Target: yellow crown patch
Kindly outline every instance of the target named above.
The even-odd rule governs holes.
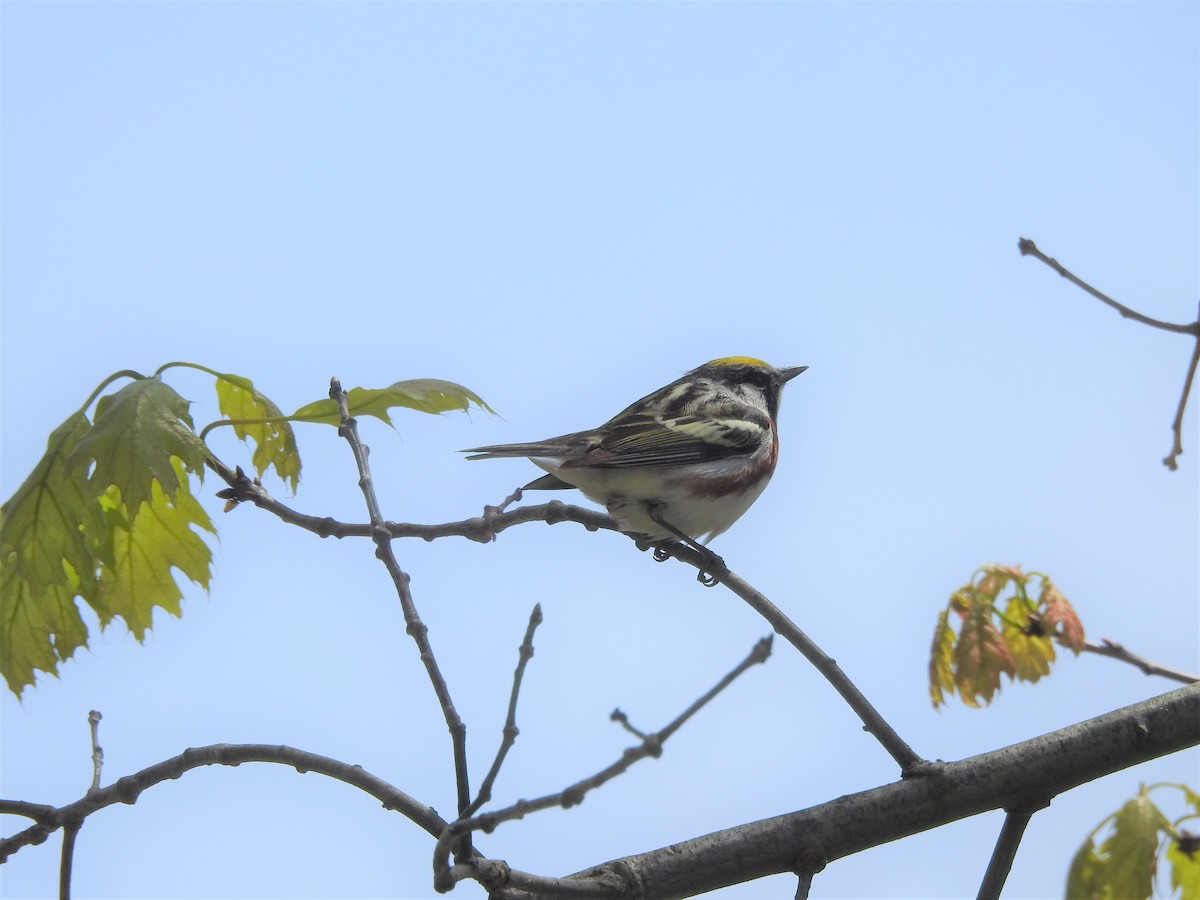
[[[766,368],[772,368],[765,361],[755,358],[744,356],[732,356],[713,360],[708,365],[719,366],[726,366],[745,365]]]

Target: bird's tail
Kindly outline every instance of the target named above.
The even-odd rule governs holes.
[[[467,449],[459,452],[473,454],[465,458],[469,460],[501,458],[540,457],[556,458],[567,455],[567,449],[561,444],[549,442],[514,444],[494,445]]]

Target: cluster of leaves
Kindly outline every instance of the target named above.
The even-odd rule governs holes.
[[[338,405],[331,399],[316,400],[287,417],[247,379],[189,363],[169,363],[149,377],[123,371],[107,378],[80,408],[50,434],[46,452],[25,481],[0,510],[0,670],[15,695],[35,682],[35,670],[57,675],[58,665],[88,643],[88,630],[77,601],[81,600],[96,613],[102,628],[119,617],[140,642],[151,625],[154,606],[179,616],[182,594],[172,570],[207,589],[211,575],[211,551],[200,532],[216,535],[215,527],[193,494],[212,455],[203,438],[214,426],[231,426],[239,439],[255,444],[250,463],[260,477],[271,468],[294,492],[302,467],[291,421],[338,425]],[[475,393],[449,381],[425,379],[400,382],[384,389],[354,389],[348,394],[351,415],[372,415],[390,424],[388,409],[398,406],[430,413],[467,409],[471,404],[492,411]],[[173,366],[197,369],[214,376],[220,420],[197,432],[186,401],[161,378]],[[128,379],[128,383],[111,393],[103,393],[111,384]]]
[[[987,565],[976,571],[970,582],[953,593],[945,610],[940,611],[933,638],[929,668],[931,698],[935,708],[947,702],[947,696],[957,693],[965,704],[973,708],[990,702],[1001,686],[1001,678],[1034,682],[1047,675],[1056,656],[1054,645],[1056,641],[1078,654],[1084,645],[1084,628],[1070,603],[1046,575],[1037,572],[1025,574],[1017,566]],[[1031,586],[1036,580],[1041,583],[1034,600]],[[954,630],[951,612],[958,618],[958,631]]]
[[[1087,837],[1072,861],[1067,880],[1066,897],[1104,900],[1123,898],[1147,898],[1153,895],[1160,854],[1165,845],[1165,856],[1169,865],[1171,892],[1179,891],[1181,900],[1194,900],[1200,896],[1200,836],[1179,828],[1184,822],[1200,819],[1200,796],[1184,785],[1159,784],[1141,788],[1138,794],[1100,824]],[[1150,798],[1150,791],[1167,790],[1181,792],[1190,811],[1171,823]],[[1109,833],[1098,846],[1097,836],[1107,828]]]

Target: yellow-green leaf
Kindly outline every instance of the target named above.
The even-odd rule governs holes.
[[[402,407],[433,414],[457,410],[466,411],[472,403],[488,413],[494,412],[478,395],[461,385],[438,379],[416,379],[398,382],[385,389],[352,388],[348,395],[348,407],[351,416],[371,415],[391,425],[388,411],[394,407]],[[335,425],[341,424],[337,405],[333,399],[323,399],[306,405],[297,410],[291,418],[302,421]]]
[[[113,528],[114,567],[105,566],[101,572],[98,611],[104,624],[118,615],[140,642],[151,625],[153,609],[157,606],[176,616],[180,615],[181,592],[172,570],[177,570],[192,581],[207,589],[210,578],[211,550],[193,527],[216,533],[210,519],[188,489],[186,476],[180,471],[179,486],[172,498],[156,480],[152,486],[151,500],[143,506],[126,528]]]
[[[113,485],[117,486],[131,518],[137,515],[143,503],[152,503],[154,483],[160,484],[167,496],[173,496],[181,483],[181,477],[171,462],[172,457],[179,458],[187,469],[201,477],[208,450],[195,432],[186,401],[158,378],[145,378],[134,381],[114,394],[103,397],[97,404],[94,425],[79,441],[67,463],[69,471],[89,460],[96,461],[87,484],[92,495],[98,498]]]
[[[1066,900],[1111,900],[1111,895],[1104,891],[1102,878],[1099,874],[1102,864],[1096,852],[1093,836],[1089,836],[1076,853],[1069,868],[1065,893]]]
[[[1098,848],[1094,847],[1095,833],[1091,835],[1077,854],[1068,875],[1067,898],[1100,898],[1104,900],[1132,900],[1151,897],[1156,866],[1156,854],[1161,832],[1169,830],[1170,825],[1144,789],[1130,800],[1112,817],[1110,834]]]
[[[70,583],[48,585],[36,593],[29,582],[21,577],[10,555],[4,561],[0,574],[0,668],[11,691],[19,697],[25,687],[35,684],[35,670],[57,675],[58,663],[70,658],[78,647],[86,645],[88,633],[75,599],[77,587]]]
[[[1056,659],[1052,638],[1042,634],[1028,634],[1020,625],[1026,621],[1027,609],[1019,597],[1014,596],[1008,601],[1005,617],[1002,621],[1002,637],[1014,660],[1016,678],[1034,683],[1050,671],[1050,663]]]
[[[930,695],[934,708],[944,705],[946,692],[953,694],[955,690],[955,681],[953,669],[953,659],[955,640],[955,634],[949,622],[949,610],[943,610],[939,614],[931,649],[931,656],[929,665]]]
[[[234,421],[232,426],[237,437],[242,441],[253,440],[255,445],[251,463],[260,476],[273,466],[277,474],[294,491],[298,483],[301,465],[294,433],[281,410],[268,398],[256,389],[248,378],[230,374],[221,374],[216,381],[219,408],[222,414]]]

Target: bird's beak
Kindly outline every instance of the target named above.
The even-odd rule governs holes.
[[[789,381],[794,377],[802,373],[807,370],[808,366],[797,366],[780,369],[780,373],[783,381],[785,383]]]

